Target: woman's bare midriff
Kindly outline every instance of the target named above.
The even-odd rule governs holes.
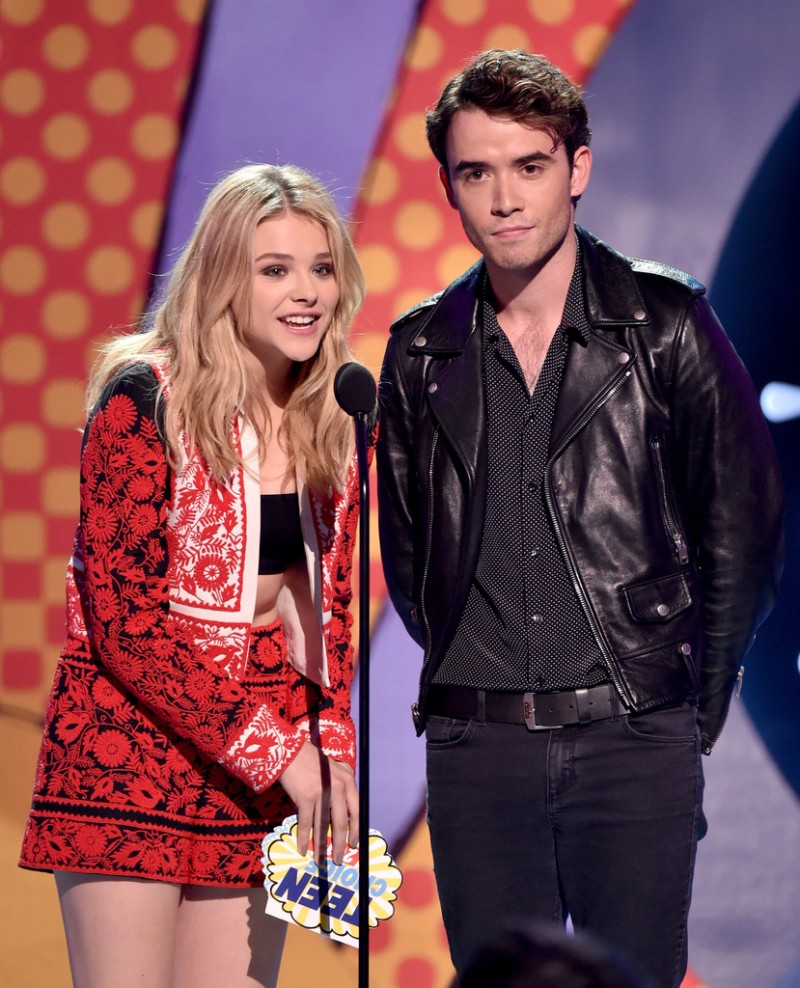
[[[262,574],[258,576],[255,611],[253,622],[253,626],[258,627],[271,624],[277,618],[277,600],[280,589],[283,585],[284,577],[283,573],[275,574]]]

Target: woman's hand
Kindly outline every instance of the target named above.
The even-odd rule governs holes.
[[[312,834],[317,862],[323,862],[326,855],[327,835],[329,823],[332,831],[332,860],[341,865],[347,844],[357,846],[359,831],[359,798],[353,772],[347,764],[328,758],[312,741],[307,741],[279,778],[280,783],[296,806],[298,823],[297,840],[299,853],[306,854]]]

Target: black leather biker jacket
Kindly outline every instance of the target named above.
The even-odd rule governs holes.
[[[704,296],[703,285],[666,265],[625,258],[579,228],[591,340],[571,343],[555,413],[544,490],[548,512],[574,588],[624,705],[637,712],[690,699],[698,703],[703,750],[708,753],[722,729],[741,661],[774,601],[782,558],[783,493],[775,452],[752,382]],[[477,297],[483,266],[481,261],[446,289],[400,317],[393,325],[380,380],[381,428],[377,453],[382,557],[389,593],[409,632],[426,649],[415,719],[419,733],[424,728],[426,691],[455,631],[478,560],[487,487],[485,406]]]

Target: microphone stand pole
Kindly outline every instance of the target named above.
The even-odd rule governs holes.
[[[367,458],[367,415],[359,411],[354,417],[357,457],[360,485],[359,547],[359,625],[358,636],[359,710],[358,776],[360,805],[359,834],[358,988],[369,988],[369,920],[370,890],[369,857],[369,660],[370,634],[369,589],[370,549],[369,526],[370,508],[369,468]]]

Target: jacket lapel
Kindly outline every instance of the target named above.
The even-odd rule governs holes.
[[[629,369],[635,359],[635,355],[593,332],[588,343],[576,340],[569,348],[553,421],[550,445],[551,455],[557,455],[565,444],[577,433],[624,381],[629,375]]]
[[[553,421],[550,449],[556,456],[563,446],[586,423],[625,380],[637,356],[624,346],[624,341],[615,339],[605,331],[623,328],[627,325],[643,326],[649,324],[649,318],[628,260],[577,226],[581,247],[588,319],[593,329],[588,343],[577,341],[570,346]]]
[[[425,380],[426,396],[433,419],[438,423],[465,469],[471,483],[475,483],[478,468],[485,451],[485,402],[480,331],[477,316],[478,287],[484,270],[482,262],[478,262],[444,292],[427,317],[423,319],[410,344],[409,351],[414,354],[431,358],[427,363]]]

